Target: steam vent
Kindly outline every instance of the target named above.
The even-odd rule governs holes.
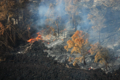
[[[0,80],[120,80],[120,0],[0,0]]]

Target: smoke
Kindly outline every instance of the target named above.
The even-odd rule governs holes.
[[[46,6],[43,4],[42,3],[38,9],[40,10],[38,10],[39,12],[39,18],[40,18],[38,23],[36,24],[42,26],[45,24],[46,17],[44,16],[48,9],[48,6]]]
[[[57,28],[58,26],[60,30],[62,30],[66,28],[69,32],[67,33],[72,33],[72,31],[71,30],[76,27],[77,27],[77,30],[81,30],[89,34],[89,40],[90,44],[95,44],[93,43],[99,42],[103,47],[107,47],[109,51],[110,55],[110,57],[120,57],[119,53],[120,53],[120,14],[119,16],[120,10],[120,5],[119,7],[120,1],[118,0],[42,0],[39,4],[39,2],[32,4],[29,7],[28,5],[28,9],[30,9],[32,16],[31,16],[34,20],[33,19],[34,26],[36,26],[37,31],[39,31],[43,28],[49,28],[45,26],[51,26],[57,30]],[[59,39],[46,45],[48,46],[46,47],[53,47],[53,53],[50,53],[52,52],[48,50],[48,55],[55,56],[56,58],[60,58],[61,55],[62,57],[61,61],[66,59],[63,59],[64,53],[62,53],[62,51],[60,47],[57,48],[52,46],[62,44],[62,46],[66,44],[67,40],[71,38],[69,37],[63,41]],[[86,61],[90,62],[90,65],[88,65],[86,69],[88,69],[88,66],[90,67],[91,65],[94,66],[93,61],[89,58],[91,57],[87,57],[86,60]],[[112,62],[114,61],[110,61],[110,64],[109,67],[112,63],[113,67],[114,65],[118,66],[120,61],[119,61],[120,59],[117,59],[114,63],[113,65]],[[95,65],[95,68],[101,67],[99,65]],[[67,53],[67,55],[65,52],[65,55],[71,56]],[[79,56],[75,54],[75,58]],[[53,41],[52,38],[51,41]],[[46,32],[48,31],[47,29]],[[60,59],[55,59],[58,60]],[[114,68],[116,68],[115,66]],[[113,54],[114,53],[116,54]]]
[[[119,5],[120,1],[118,0],[42,0],[41,2],[38,0],[37,0],[38,2],[33,4],[31,3],[29,7],[28,5],[28,9],[30,9],[32,15],[33,14],[38,14],[33,16],[35,17],[32,18],[37,18],[37,20],[33,22],[35,25],[38,31],[41,30],[41,27],[51,26],[57,29],[56,23],[57,24],[58,24],[59,29],[62,30],[66,28],[67,30],[71,30],[76,27],[77,27],[77,30],[82,30],[90,34],[90,40],[93,44],[94,43],[99,41],[99,31],[100,33],[100,41],[102,45],[107,42],[107,44],[111,45],[110,41],[113,37],[115,35],[111,35],[113,34],[117,35],[114,38],[116,37],[118,40],[115,41],[118,41],[119,39],[119,34],[114,34],[120,32],[118,31],[120,27],[119,28],[120,22],[119,24],[120,20],[119,21],[120,17],[119,15],[120,11],[120,7]]]

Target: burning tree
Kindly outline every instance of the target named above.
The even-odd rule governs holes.
[[[75,53],[79,53],[82,55],[79,57],[75,58],[75,60],[73,64],[75,66],[78,61],[82,62],[83,60],[84,64],[86,64],[85,59],[85,57],[88,53],[89,46],[88,39],[88,34],[82,31],[78,31],[78,29],[73,35],[71,38],[72,38],[72,40],[68,40],[67,43],[67,45],[63,47],[67,50],[67,51],[72,48],[71,53],[71,54]]]

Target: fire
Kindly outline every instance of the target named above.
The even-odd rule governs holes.
[[[32,39],[27,40],[27,42],[32,43],[36,40],[34,38],[30,38]]]
[[[28,40],[27,41],[27,42],[32,43],[39,40],[43,40],[40,34],[40,32],[37,33],[38,36],[36,38],[32,38]]]
[[[27,41],[27,42],[32,43],[34,43],[36,41],[42,40],[42,42],[47,41],[51,41],[51,40],[54,41],[56,40],[55,36],[54,36],[50,33],[46,35],[44,35],[44,33],[46,29],[45,29],[41,30],[41,31],[36,33],[37,35],[37,37],[36,38],[32,38],[28,40]],[[54,29],[51,27],[51,31],[52,30],[52,28],[54,33]],[[61,31],[63,31],[67,30],[65,29],[63,30]],[[64,41],[64,39],[60,39],[63,41]],[[49,27],[48,25],[47,27]],[[48,42],[47,44],[49,44]],[[30,28],[30,27],[29,26],[29,28]],[[52,39],[53,39],[54,40],[52,40]]]

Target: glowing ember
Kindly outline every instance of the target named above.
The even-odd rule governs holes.
[[[30,27],[28,27],[28,30],[30,30]]]
[[[44,35],[44,40],[50,40],[51,39],[51,35],[46,35],[45,37]]]
[[[36,38],[32,38],[28,40],[27,41],[27,42],[32,43],[39,40],[43,40],[40,34],[40,32],[37,33],[38,36]]]
[[[52,40],[55,41],[57,39]]]
[[[90,53],[90,50],[87,51]]]
[[[63,41],[64,41],[64,39],[60,39]]]
[[[66,31],[66,27],[65,29],[60,31],[61,32]]]
[[[66,31],[66,28],[63,30]]]

